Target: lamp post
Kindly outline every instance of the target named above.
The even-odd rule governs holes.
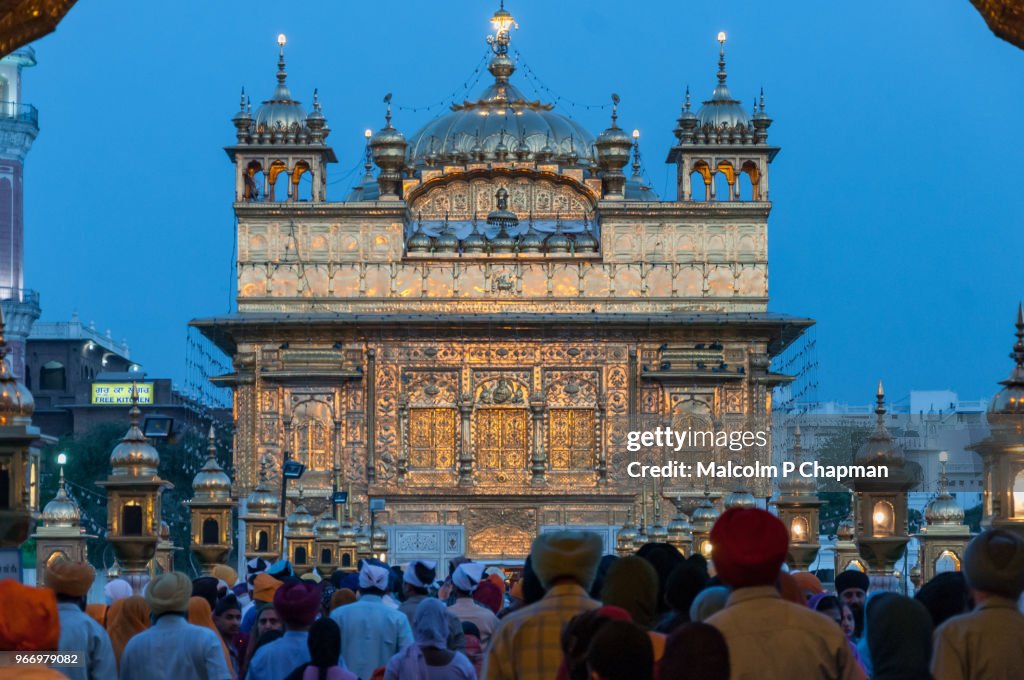
[[[779,517],[789,530],[790,538],[787,561],[793,569],[807,569],[814,560],[820,548],[819,539],[819,508],[822,502],[818,497],[816,485],[813,479],[803,477],[799,472],[803,454],[800,429],[797,425],[794,434],[794,444],[791,453],[791,461],[794,467],[794,474],[779,483],[780,496],[776,503]]]
[[[965,548],[971,537],[970,528],[963,524],[965,513],[949,491],[946,470],[948,459],[948,452],[942,450],[939,454],[940,467],[939,494],[926,506],[924,514],[927,523],[916,536],[920,546],[918,555],[919,582],[926,582],[941,571],[960,571]]]

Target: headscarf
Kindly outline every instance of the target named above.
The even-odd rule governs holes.
[[[863,635],[858,643],[857,648],[867,674],[874,680],[931,680],[929,667],[932,653],[932,624],[930,614],[921,603],[899,594],[890,592],[876,592],[865,603]]]
[[[786,527],[775,515],[757,508],[732,508],[723,513],[715,523],[709,536],[712,546],[712,562],[721,581],[734,588],[774,585],[776,581],[787,552],[789,537]]]
[[[46,567],[44,575],[45,585],[58,594],[81,598],[85,597],[92,585],[95,578],[95,570],[88,562],[78,562],[63,558],[59,558]]]
[[[915,599],[922,603],[930,613],[935,628],[939,627],[943,622],[952,617],[966,612],[971,609],[971,598],[963,572],[957,571],[950,571],[938,574],[920,588],[915,595]]]
[[[697,594],[707,586],[708,578],[707,563],[703,556],[697,554],[677,564],[669,575],[665,591],[665,600],[669,607],[685,620],[688,620],[689,610]]]
[[[650,636],[638,625],[625,621],[610,621],[596,632],[589,645],[587,655],[587,662],[590,669],[602,677],[626,678],[649,678],[653,677],[654,659],[654,650]]]
[[[805,596],[805,602],[809,597],[826,592],[820,580],[815,574],[803,570],[798,572],[792,572],[789,574],[804,594]]]
[[[131,585],[123,579],[116,578],[107,582],[104,588],[104,593],[110,605],[121,599],[134,595]]]
[[[133,636],[149,628],[150,624],[150,607],[142,596],[134,595],[117,600],[111,607],[108,613],[107,630],[117,660],[119,664],[125,646]]]
[[[274,596],[274,607],[284,624],[290,628],[302,628],[310,626],[320,612],[320,595],[319,588],[313,583],[297,580],[285,583],[277,590]]]
[[[545,591],[558,579],[565,577],[573,579],[586,590],[590,588],[595,576],[603,545],[601,537],[596,533],[584,531],[556,531],[541,534],[534,539],[531,549],[532,567]]]
[[[645,559],[635,556],[619,558],[612,564],[607,573],[601,595],[604,604],[620,607],[629,612],[634,623],[647,630],[653,626],[657,615],[658,577],[654,567]]]
[[[496,614],[501,610],[504,603],[503,591],[498,588],[489,578],[486,578],[479,583],[473,594],[473,600],[482,605],[491,611]]]
[[[329,610],[332,611],[338,607],[347,605],[355,602],[357,598],[355,592],[348,588],[341,588],[333,593],[331,597]]]
[[[413,618],[412,628],[415,644],[410,645],[396,655],[398,664],[396,677],[404,679],[426,678],[428,671],[427,664],[422,650],[423,646],[439,649],[447,649],[447,640],[449,629],[447,609],[443,603],[436,598],[425,598],[417,605]]]
[[[105,604],[95,603],[86,604],[85,613],[102,626],[105,627],[107,620],[109,607]]]
[[[1024,590],[1024,539],[1006,530],[988,529],[972,539],[965,550],[963,562],[963,569],[967,584],[974,589],[987,592],[1016,601]]]
[[[154,617],[167,612],[178,612],[183,613],[188,610],[192,587],[190,580],[184,573],[175,571],[161,574],[148,584],[144,597]]]
[[[59,642],[60,628],[55,592],[49,589],[26,586],[12,579],[0,580],[0,600],[3,604],[3,614],[0,618],[0,649],[23,652],[56,650]]]
[[[598,630],[612,620],[632,621],[632,617],[627,611],[619,607],[606,605],[597,609],[584,612],[573,617],[563,628],[560,643],[563,653],[563,659],[555,680],[589,680],[590,675],[586,666],[586,656],[591,641]]]
[[[190,624],[210,629],[215,633],[223,651],[228,670],[232,670],[233,666],[228,648],[219,631],[212,620],[212,611],[208,602],[204,597],[194,596],[189,599],[187,619]]]
[[[594,579],[589,591],[590,596],[594,599],[600,599],[600,595],[607,572],[613,562],[619,558],[615,555],[611,554],[605,554],[600,559]]]
[[[657,610],[660,615],[670,609],[665,599],[668,579],[673,569],[685,560],[683,554],[673,545],[666,543],[647,543],[636,551],[636,556],[643,558],[654,567],[658,582],[658,592],[656,602]]]
[[[723,586],[712,586],[705,589],[698,594],[694,600],[690,608],[690,620],[693,622],[704,622],[710,617],[725,607],[730,593],[729,589]]]
[[[807,605],[807,600],[803,591],[791,575],[784,572],[779,572],[776,583],[776,587],[783,599],[803,607]]]
[[[669,637],[660,664],[660,677],[675,680],[728,680],[730,675],[729,652],[725,639],[715,627],[705,623],[688,622],[679,625]]]

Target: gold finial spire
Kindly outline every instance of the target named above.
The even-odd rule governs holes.
[[[211,459],[215,459],[216,455],[216,450],[215,433],[214,426],[211,422],[208,437],[208,457]]]

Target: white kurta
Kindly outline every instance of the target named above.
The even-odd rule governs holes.
[[[61,673],[74,680],[112,680],[117,677],[116,661],[109,638],[105,630],[76,604],[68,602],[62,602],[57,605],[60,625],[60,634],[58,650],[62,652],[76,652],[84,656],[84,665],[76,667],[58,667]]]
[[[127,644],[121,657],[120,680],[178,680],[186,678],[193,680],[231,680],[218,636],[210,629],[189,624],[182,615],[166,614],[157,619],[152,627],[134,636]]]

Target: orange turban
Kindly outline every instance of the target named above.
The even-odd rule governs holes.
[[[817,576],[809,572],[803,571],[798,572],[791,572],[790,575],[802,591],[807,598],[814,595],[820,594],[825,592],[823,585]]]
[[[276,591],[283,583],[268,574],[262,573],[257,575],[253,581],[253,599],[264,602],[272,602]]]
[[[4,602],[4,614],[0,618],[0,649],[11,651],[37,651],[56,650],[59,642],[60,628],[55,593],[48,589],[25,586],[11,579],[0,580],[0,602]]]
[[[75,562],[67,559],[59,558],[45,568],[45,585],[57,593],[74,597],[85,597],[92,585],[95,578],[95,569],[86,562]]]
[[[107,629],[116,658],[119,664],[125,646],[133,636],[149,628],[150,624],[150,608],[143,597],[134,595],[116,601],[109,609]]]
[[[91,603],[86,605],[86,613],[98,623],[102,626],[106,626],[106,620],[108,613],[108,608],[106,604]]]
[[[332,611],[338,607],[350,604],[356,601],[356,594],[350,588],[342,588],[332,594],[330,602],[330,610]]]
[[[776,584],[776,588],[784,600],[786,600],[802,606],[806,606],[807,599],[799,585],[792,575],[784,572],[779,572]]]

